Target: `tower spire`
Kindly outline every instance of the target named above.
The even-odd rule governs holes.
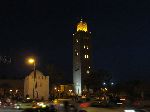
[[[77,25],[77,32],[80,31],[88,32],[86,31],[88,31],[87,28],[87,23],[85,21],[84,23],[82,17],[80,21]]]

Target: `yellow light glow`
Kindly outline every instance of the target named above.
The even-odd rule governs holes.
[[[69,90],[69,92],[72,92],[72,90]]]
[[[78,42],[78,39],[76,39],[76,42]]]
[[[56,98],[53,102],[54,104],[58,104],[59,102]]]
[[[77,31],[82,31],[87,32],[87,23],[85,22],[80,21],[77,26]]]
[[[85,72],[88,74],[91,72],[88,70]]]
[[[29,100],[31,98],[28,97],[25,99]]]
[[[125,100],[125,98],[121,98],[120,100]]]
[[[31,58],[27,61],[31,64],[32,64],[36,61],[32,58]]]
[[[43,103],[42,108],[46,108],[46,105],[44,104]]]
[[[103,97],[100,99],[104,100],[106,98]]]

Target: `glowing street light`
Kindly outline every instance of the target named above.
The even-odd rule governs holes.
[[[19,90],[16,90],[16,94],[18,91]]]
[[[29,58],[28,61],[29,64],[33,64],[34,68],[34,72],[35,71],[36,63],[35,65],[36,62],[34,58]]]
[[[35,65],[36,62],[34,58],[29,58],[28,61],[29,64],[33,64],[34,68],[34,72],[35,72],[36,64]]]
[[[69,90],[70,94],[72,91],[73,90]]]
[[[112,81],[111,83],[112,87],[114,84]]]
[[[104,87],[106,84],[104,81],[103,83]]]
[[[35,63],[35,59],[31,58],[28,59],[29,64],[31,64]]]
[[[105,88],[106,91],[109,89]]]

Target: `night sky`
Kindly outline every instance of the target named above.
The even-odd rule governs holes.
[[[100,69],[105,69],[113,73],[114,80],[140,79],[148,79],[150,72],[150,6],[149,8],[150,2],[147,0],[145,0],[138,2],[138,0],[82,0],[59,0],[61,1],[53,0],[4,0],[0,5],[0,55],[3,56],[11,57],[12,60],[11,63],[3,64],[1,61],[2,68],[0,68],[1,74],[20,76],[21,75],[23,76],[27,74],[31,71],[31,66],[24,62],[26,58],[32,55],[37,57],[38,63],[38,67],[43,67],[48,64],[54,64],[59,70],[64,72],[68,78],[72,78],[72,35],[75,31],[76,25],[79,21],[81,17],[86,21],[92,34],[93,57],[93,67],[95,70]]]

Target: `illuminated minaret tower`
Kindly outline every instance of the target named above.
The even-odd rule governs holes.
[[[88,77],[91,73],[91,36],[89,31],[88,30],[87,23],[82,21],[82,19],[77,25],[77,29],[75,33],[74,35],[73,33],[73,80],[75,92],[76,94],[81,95],[82,91],[86,91],[87,90],[86,86],[87,88],[87,81],[88,83],[87,79]]]

